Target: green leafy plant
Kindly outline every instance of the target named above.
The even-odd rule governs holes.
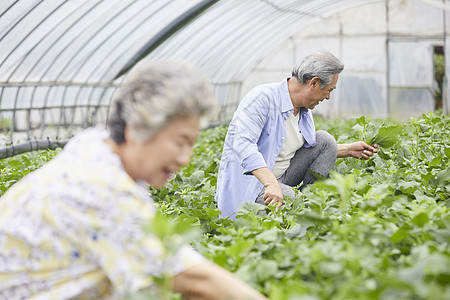
[[[61,149],[54,150],[40,151],[21,154],[10,158],[0,160],[0,195],[3,195],[6,191],[6,190],[23,177],[29,173],[37,169],[57,155],[61,150]]]
[[[377,144],[381,147],[385,148],[389,148],[393,146],[399,141],[399,137],[401,136],[402,132],[403,126],[399,125],[392,125],[386,126],[382,125],[379,129],[375,136],[368,142],[371,145]]]
[[[214,199],[218,168],[226,127],[211,128],[201,132],[191,162],[161,189],[149,189],[163,219],[163,225],[151,228],[169,244],[178,241],[188,242],[207,258],[229,270],[272,299],[450,299],[450,291],[450,159],[450,117],[439,113],[428,113],[403,125],[390,120],[370,120],[364,116],[353,120],[329,120],[316,118],[317,129],[327,130],[341,143],[363,140],[380,144],[380,152],[367,161],[347,158],[337,160],[335,169],[328,178],[322,178],[305,188],[292,199],[286,199],[280,211],[258,216],[263,206],[248,202],[241,206],[241,212],[235,220],[221,219]],[[27,167],[25,160],[14,166],[8,166],[8,172],[19,178]],[[168,292],[166,296],[172,300],[181,297]],[[193,227],[201,236],[188,232]],[[131,299],[140,299],[137,294]]]

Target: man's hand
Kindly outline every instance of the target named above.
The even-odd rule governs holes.
[[[272,205],[277,204],[275,211],[279,211],[277,210],[282,206],[283,200],[283,195],[281,189],[281,188],[278,182],[277,182],[267,185],[265,191],[263,198],[265,204],[268,205]]]
[[[277,211],[281,206],[283,202],[283,195],[279,184],[274,174],[266,167],[265,167],[252,171],[252,173],[265,187],[265,192],[263,198],[265,205],[272,205],[278,203],[275,211]]]
[[[365,160],[368,159],[378,152],[378,145],[376,144],[372,146],[362,141],[358,141],[360,142],[356,142],[349,144],[339,144],[338,147],[338,153],[337,157],[352,157]]]

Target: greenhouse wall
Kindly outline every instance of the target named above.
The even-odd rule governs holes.
[[[171,58],[188,61],[204,71],[216,88],[216,95],[220,108],[217,114],[211,113],[212,124],[228,123],[244,94],[257,85],[270,82],[278,82],[289,76],[293,65],[302,57],[314,51],[324,49],[333,53],[344,62],[345,68],[330,101],[325,101],[315,109],[315,113],[334,118],[365,115],[375,118],[391,117],[404,120],[435,109],[434,96],[438,89],[442,90],[444,112],[449,113],[449,87],[445,76],[443,88],[438,86],[434,77],[433,55],[439,51],[445,55],[445,69],[450,72],[450,47],[447,34],[450,30],[450,0],[272,0],[268,1],[250,0],[205,1],[199,0],[147,1],[118,0],[40,1],[23,1],[5,0],[0,5],[0,137],[7,141],[48,138],[65,138],[90,125],[105,126],[112,96],[130,68],[140,61]],[[194,15],[207,1],[211,5]]]
[[[300,31],[282,44],[256,66],[251,74],[243,83],[242,96],[254,86],[265,82],[278,81],[289,76],[292,66],[304,56],[318,50],[329,50],[344,62],[345,68],[340,76],[336,92],[332,92],[331,101],[324,101],[315,109],[315,113],[329,117],[353,117],[364,115],[374,118],[390,117],[401,120],[407,120],[411,117],[435,110],[434,96],[437,86],[434,77],[433,55],[435,46],[445,46],[444,51],[448,57],[446,38],[445,18],[450,20],[444,11],[449,8],[438,1],[409,0],[411,1],[381,1],[358,6],[344,11],[327,16]],[[449,106],[444,91],[444,111]],[[450,70],[447,63],[446,71]]]

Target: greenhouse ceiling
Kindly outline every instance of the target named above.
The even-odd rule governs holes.
[[[361,0],[224,0],[209,1],[187,0],[64,0],[2,0],[0,7],[0,81],[2,86],[89,85],[98,86],[110,83],[119,78],[142,57],[149,59],[168,57],[182,58],[202,68],[216,84],[242,81],[248,74],[271,50],[304,27],[333,13],[358,5],[375,1]]]

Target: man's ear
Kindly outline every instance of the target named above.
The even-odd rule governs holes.
[[[314,77],[310,80],[310,84],[312,88],[313,87],[315,88],[317,86],[321,87],[320,86],[320,78],[316,76]]]

